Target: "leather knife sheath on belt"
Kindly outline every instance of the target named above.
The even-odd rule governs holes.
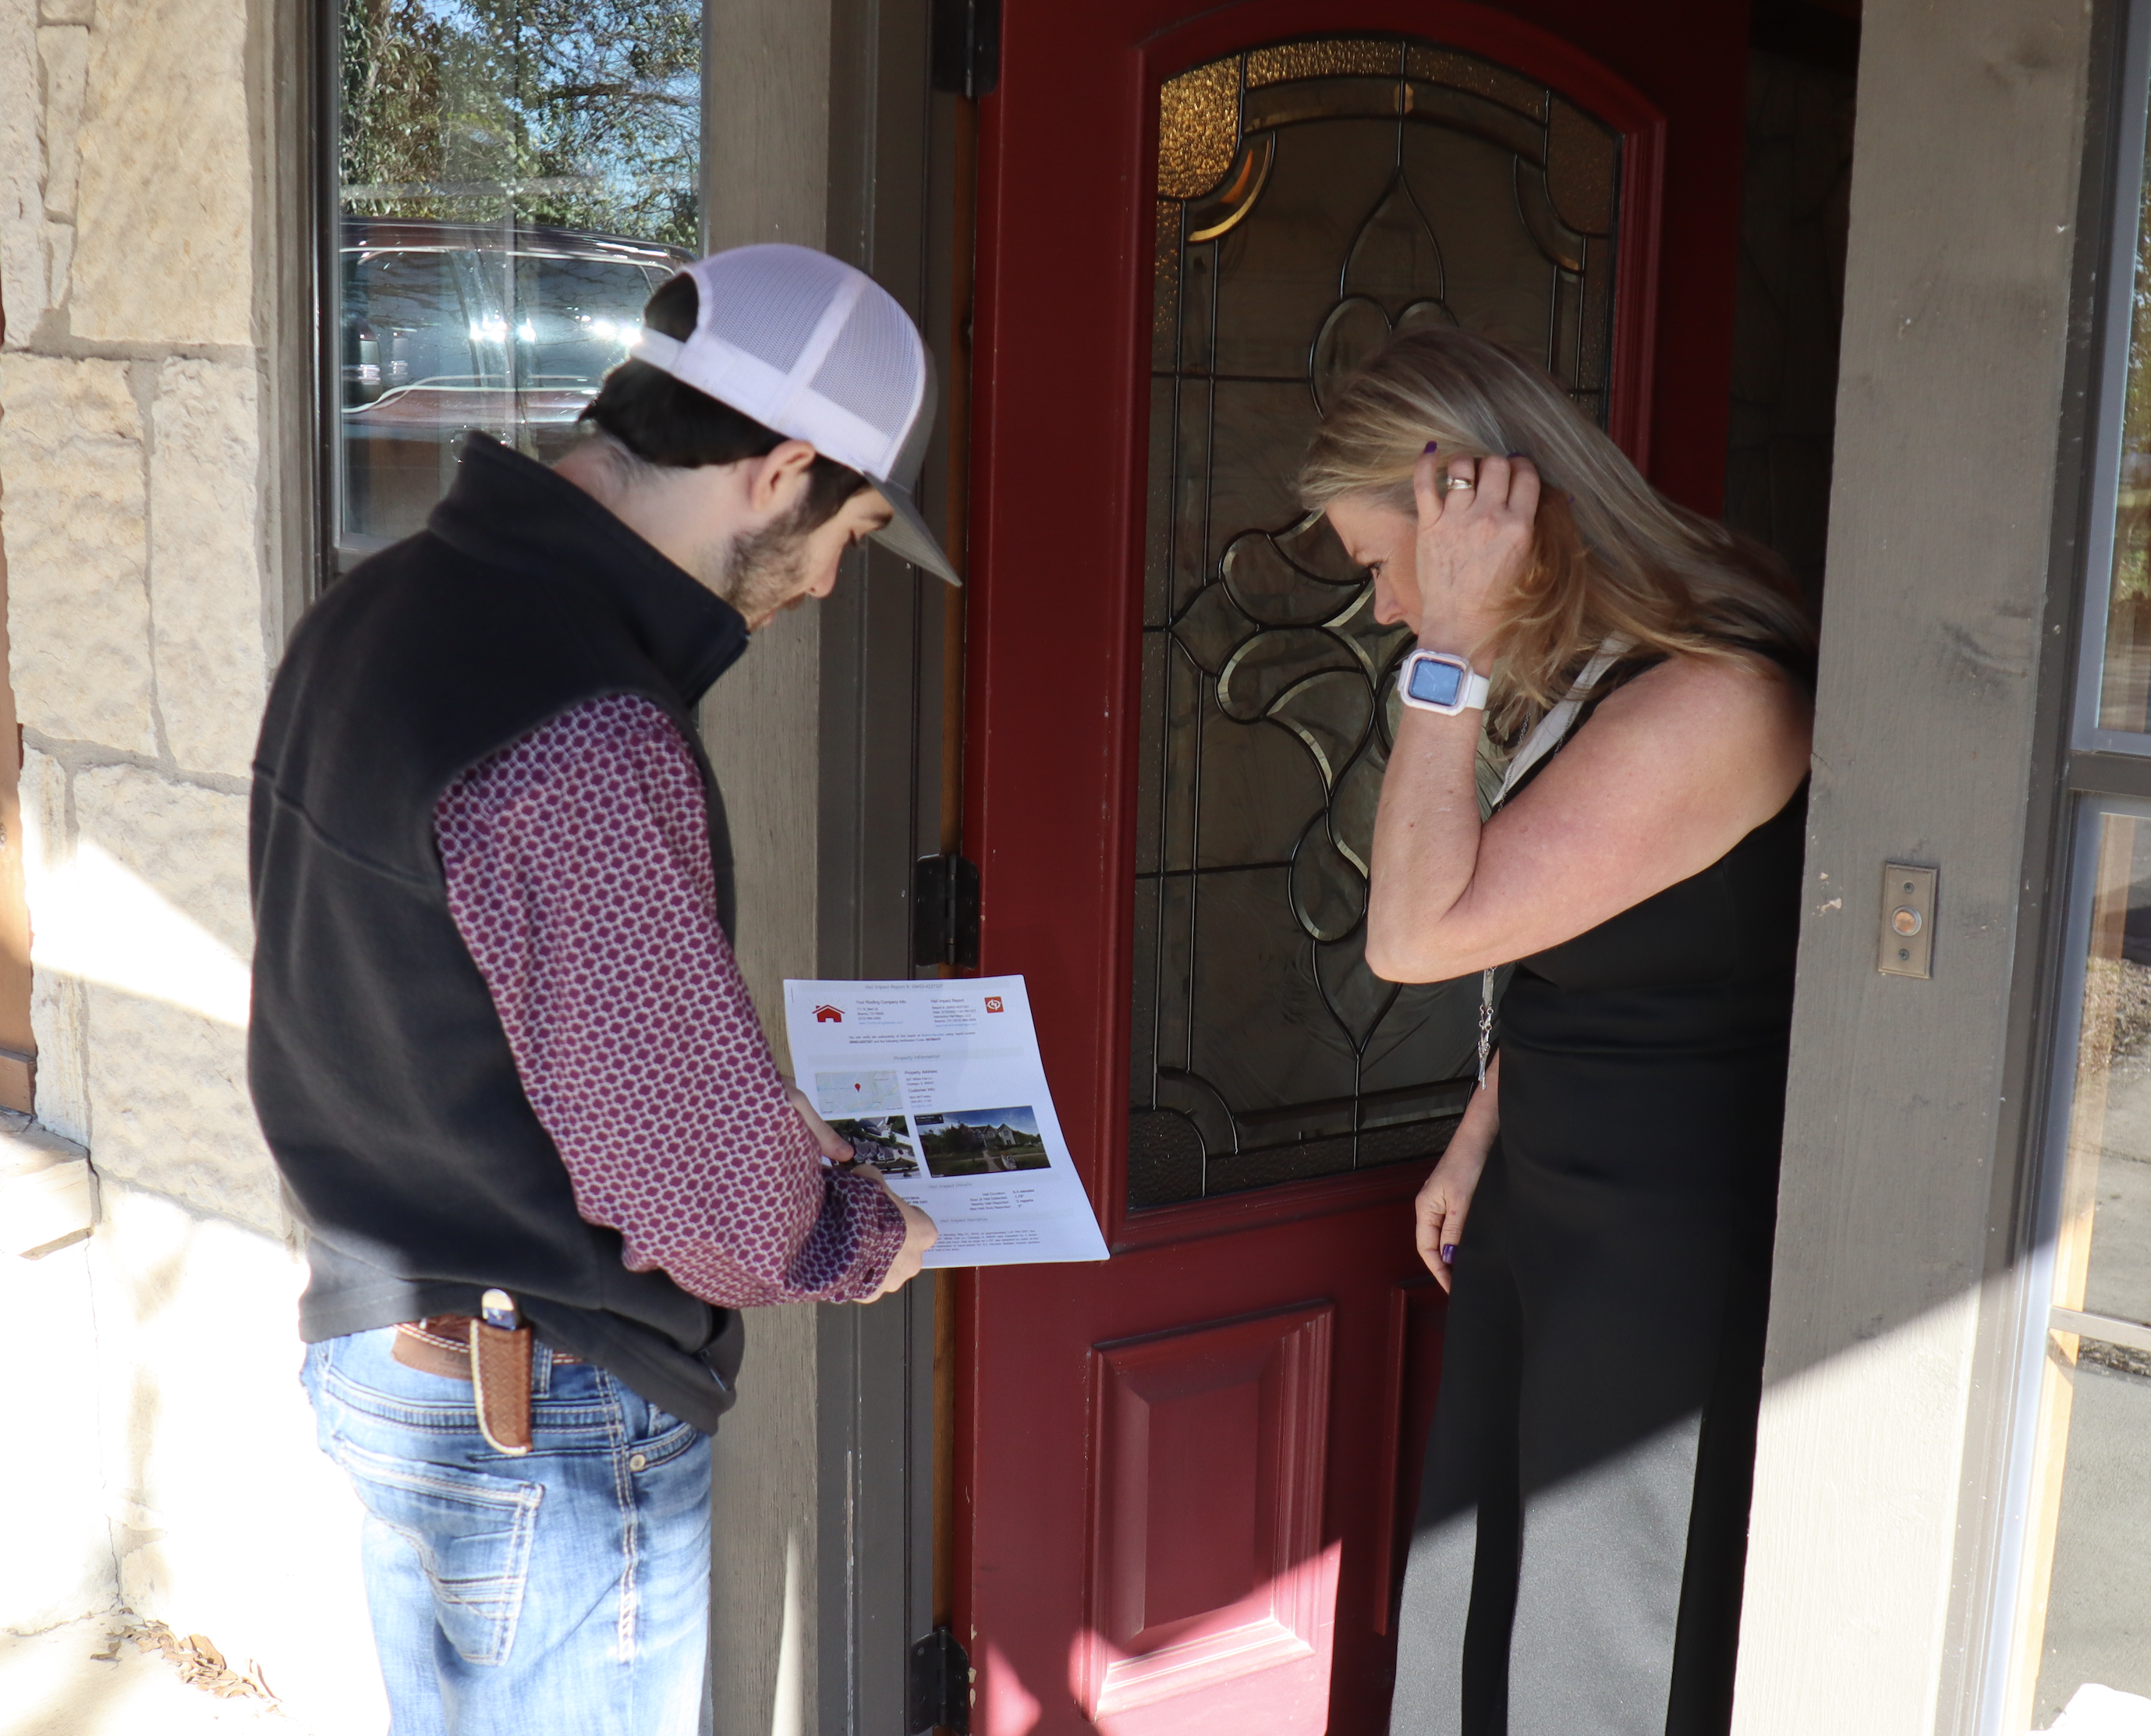
[[[514,1298],[503,1290],[488,1289],[481,1298],[481,1317],[444,1315],[398,1326],[392,1352],[397,1361],[432,1374],[472,1382],[477,1420],[483,1438],[496,1451],[519,1456],[529,1453],[533,1444],[531,1406],[534,1332],[521,1323]],[[555,1362],[572,1362],[576,1359],[555,1352]]]

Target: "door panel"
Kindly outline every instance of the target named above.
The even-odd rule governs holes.
[[[1282,1736],[1321,1730],[1326,1718],[1337,1561],[1322,1538],[1334,1308],[1320,1306],[1096,1348],[1096,1435],[1086,1642],[1080,1659],[1079,1703],[1095,1722],[1131,1733],[1189,1728],[1191,1704],[1206,1721],[1248,1703],[1244,1684],[1257,1676],[1263,1728]]]
[[[1394,1631],[1419,1488],[1420,1460],[1433,1417],[1440,1374],[1447,1295],[1423,1269],[1390,1291],[1389,1356],[1383,1372],[1384,1421],[1376,1445],[1377,1484],[1389,1506],[1374,1540],[1370,1585],[1377,1598],[1376,1631],[1385,1635]]]
[[[1196,13],[1186,0],[1004,1],[1001,83],[981,104],[965,838],[983,872],[982,969],[1025,973],[1065,1126],[1116,1255],[1104,1266],[990,1269],[958,1282],[957,1623],[979,1670],[976,1727],[989,1736],[1069,1731],[1380,1730],[1387,1714],[1394,1591],[1438,1372],[1442,1300],[1412,1253],[1408,1202],[1462,1104],[1469,989],[1389,990],[1357,962],[1367,829],[1378,787],[1394,642],[1365,620],[1365,579],[1293,504],[1290,476],[1323,391],[1397,322],[1433,317],[1501,332],[1542,356],[1669,493],[1711,511],[1723,471],[1745,57],[1745,9],[1688,0],[1477,6],[1269,0]]]

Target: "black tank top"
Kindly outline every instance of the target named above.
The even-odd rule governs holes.
[[[1612,1182],[1710,1187],[1744,1177],[1760,1182],[1774,1171],[1780,1136],[1802,882],[1807,785],[1804,781],[1782,809],[1708,867],[1576,937],[1520,961],[1498,1010],[1502,1143],[1511,1160],[1599,1172]],[[1523,788],[1554,756],[1549,755],[1518,784]],[[1587,710],[1564,740],[1571,740],[1590,716]]]

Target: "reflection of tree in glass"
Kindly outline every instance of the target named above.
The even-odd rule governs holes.
[[[698,240],[701,0],[345,0],[342,18],[342,177],[346,188],[398,189],[345,200],[345,209],[357,215],[494,222],[503,217],[694,245]]]
[[[2118,602],[2141,603],[2151,599],[2151,189],[2147,189],[2147,203],[2139,231],[2126,400],[2123,461],[2115,550],[2114,599]]]
[[[2147,174],[2144,204],[2139,214],[2117,494],[2114,508],[2111,579],[2099,717],[2103,727],[2139,732],[2151,725],[2151,174]]]

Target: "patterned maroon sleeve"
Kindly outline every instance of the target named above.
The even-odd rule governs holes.
[[[717,916],[702,787],[692,756],[670,718],[640,697],[613,695],[574,708],[464,774],[438,802],[434,823],[453,919],[488,984],[533,1109],[560,1151],[583,1218],[620,1231],[630,1269],[660,1268],[695,1295],[731,1307],[865,1298],[876,1292],[903,1241],[902,1214],[873,1178],[833,1171],[787,1097]]]

